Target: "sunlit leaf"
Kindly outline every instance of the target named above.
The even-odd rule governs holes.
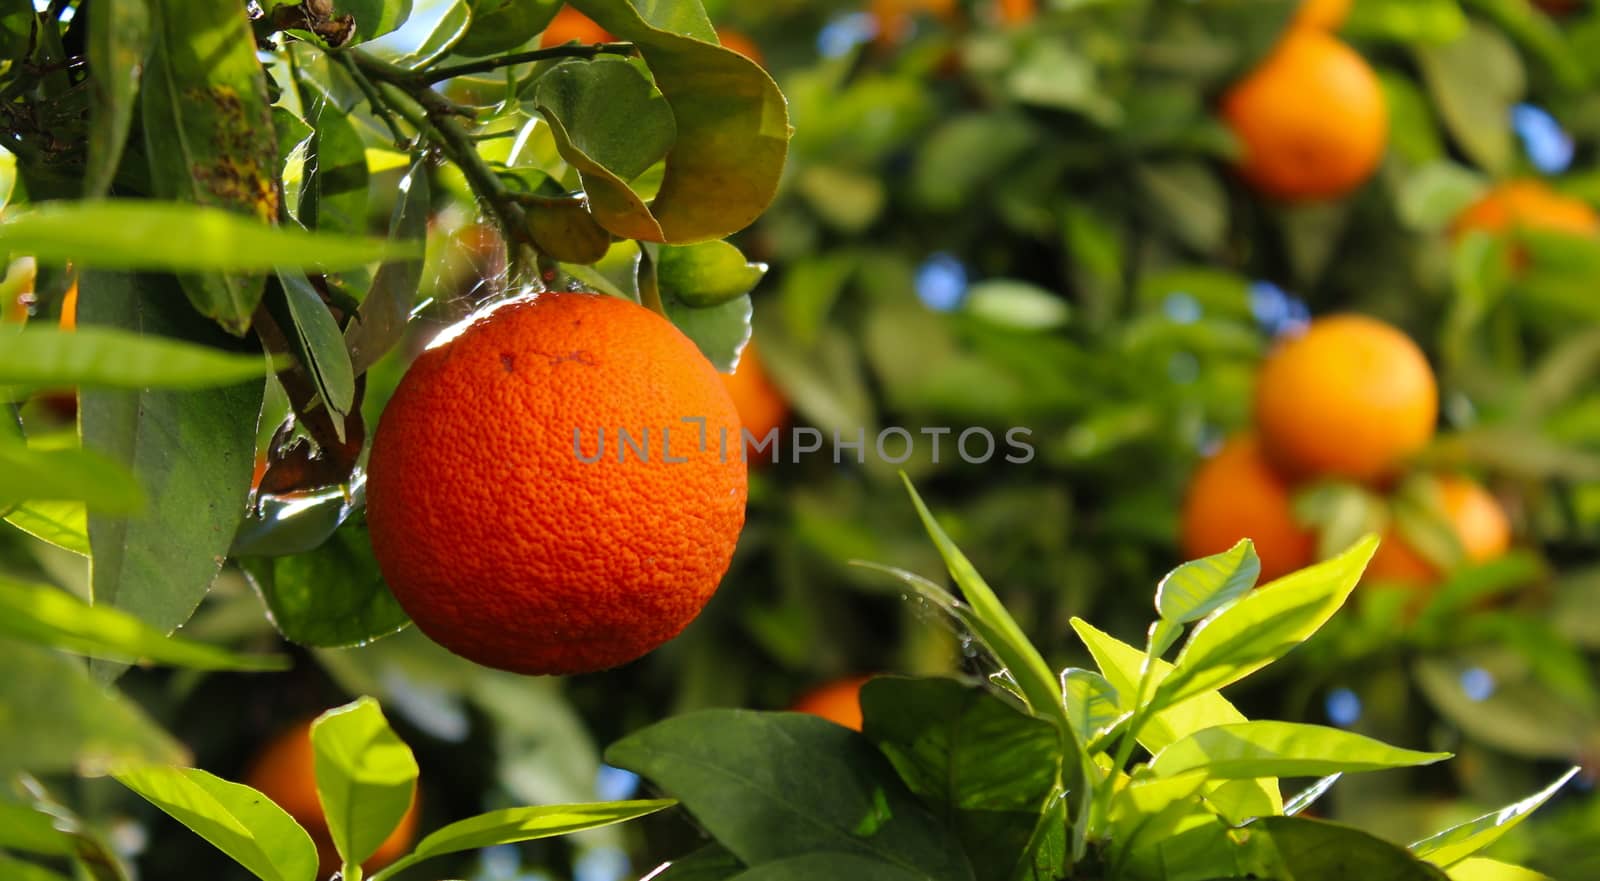
[[[259,792],[247,786],[227,781],[197,768],[150,766],[115,773],[118,781],[202,837],[264,881],[315,881],[319,859],[310,835],[280,807]]]
[[[142,70],[151,39],[148,0],[117,0],[88,6],[88,49],[91,110],[85,195],[90,198],[102,197],[109,188],[116,173],[133,122]]]
[[[414,802],[418,767],[410,748],[391,730],[376,701],[365,697],[323,714],[313,723],[311,731],[317,789],[328,823],[330,837],[347,865],[359,864],[369,858],[391,833]]]
[[[1201,619],[1241,597],[1254,586],[1260,571],[1260,562],[1249,539],[1244,539],[1225,552],[1185,563],[1166,575],[1158,585],[1155,602],[1158,613],[1165,619],[1180,623],[1190,623]]]
[[[82,326],[71,332],[45,326],[31,326],[17,331],[0,327],[0,383],[37,387],[79,387],[136,390],[146,388],[197,389],[231,385],[244,380],[264,378],[274,365],[271,360],[258,354],[240,354],[186,341],[106,327]]]
[[[1398,748],[1355,733],[1317,725],[1269,721],[1257,721],[1215,726],[1197,731],[1159,751],[1149,765],[1158,776],[1170,777],[1200,770],[1213,779],[1251,779],[1263,777],[1305,777],[1431,764],[1451,757],[1449,753],[1421,752]]]
[[[1581,771],[1575,766],[1543,790],[1502,809],[1448,829],[1410,845],[1411,851],[1417,856],[1441,867],[1448,868],[1488,847],[1518,825],[1551,798]]]

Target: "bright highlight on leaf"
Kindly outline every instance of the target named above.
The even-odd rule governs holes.
[[[1217,726],[1200,730],[1164,748],[1152,759],[1151,768],[1158,776],[1170,777],[1198,770],[1213,779],[1252,779],[1265,776],[1286,777],[1305,777],[1431,764],[1451,757],[1449,753],[1423,752],[1397,748],[1358,734],[1322,726],[1270,721],[1256,721]]]
[[[150,766],[116,773],[117,780],[227,854],[263,881],[315,881],[318,863],[317,852],[308,833],[277,805],[256,790],[242,784],[229,782],[197,768]]]
[[[365,697],[321,715],[311,726],[317,788],[332,839],[346,866],[354,866],[367,860],[393,831],[410,807],[415,795],[418,767],[411,751],[390,728],[376,701]]]
[[[1410,845],[1411,852],[1436,865],[1447,868],[1488,847],[1522,822],[1576,776],[1582,769],[1573,767],[1545,789],[1502,809],[1446,830]]]

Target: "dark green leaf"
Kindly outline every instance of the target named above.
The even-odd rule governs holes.
[[[229,782],[197,768],[151,766],[121,771],[115,775],[117,780],[231,857],[263,881],[315,881],[319,857],[309,834],[280,807],[261,793],[245,785]]]
[[[1268,817],[1256,821],[1246,828],[1260,832],[1270,840],[1270,849],[1279,874],[1262,877],[1291,877],[1299,881],[1348,881],[1355,878],[1364,881],[1446,881],[1446,876],[1437,868],[1414,858],[1402,848],[1357,829],[1319,821],[1287,817]]]
[[[77,387],[134,390],[146,388],[199,389],[233,384],[250,379],[264,379],[273,362],[259,355],[241,355],[191,343],[106,328],[85,326],[71,332],[44,326],[30,326],[19,331],[0,327],[0,384],[64,388]]]
[[[414,802],[418,767],[410,748],[391,730],[376,701],[366,697],[322,714],[313,724],[311,731],[317,789],[328,823],[329,833],[346,866],[366,861],[393,831]]]
[[[151,40],[148,0],[109,0],[88,5],[88,61],[92,113],[88,147],[88,167],[85,183],[85,197],[96,198],[106,194],[116,174],[130,130],[142,72]]]
[[[125,514],[140,510],[144,506],[146,497],[139,483],[122,464],[91,449],[35,449],[13,440],[0,440],[0,509],[27,500],[84,503],[96,511]]]
[[[227,209],[268,224],[276,222],[279,210],[276,135],[272,122],[265,72],[256,57],[255,39],[244,6],[207,0],[150,0],[156,36],[142,90],[145,149],[151,163],[151,181],[157,196],[174,201]],[[183,276],[183,289],[197,309],[236,335],[244,334],[264,290],[265,277],[253,274],[216,272]],[[171,244],[195,250],[204,247],[185,231]]]
[[[393,633],[409,624],[409,619],[397,603],[381,577],[365,529],[346,526],[317,548],[299,554],[251,560],[247,566],[252,582],[261,593],[273,623],[286,638],[301,645],[329,648],[357,646]]]
[[[93,555],[92,592],[95,604],[122,608],[167,633],[188,619],[216,577],[243,514],[254,460],[255,427],[263,401],[263,382],[250,382],[199,391],[81,391],[80,400],[81,430],[85,445],[131,469],[150,497],[150,507],[135,519],[114,518],[91,513],[88,526]],[[87,272],[80,277],[79,326],[106,325],[128,331],[222,347],[230,344],[226,337],[202,323],[176,296],[176,285],[170,277]]]
[[[91,268],[193,271],[212,270],[265,271],[288,266],[332,270],[355,267],[385,259],[418,258],[422,250],[416,242],[312,234],[298,229],[277,228],[225,211],[197,206],[133,200],[107,200],[76,203],[49,203],[11,214],[0,224],[0,248],[35,255],[43,263],[68,263]]]
[[[709,832],[745,863],[753,865],[820,851],[842,853],[888,863],[932,881],[973,878],[972,869],[954,841],[905,787],[888,762],[864,737],[814,716],[731,710],[708,710],[678,716],[643,729],[612,745],[605,755],[608,763],[640,773],[679,800]]]
[[[562,0],[478,0],[474,7],[472,22],[467,32],[454,47],[455,54],[469,56],[489,56],[516,50],[543,31],[562,5]]]
[[[352,14],[355,19],[356,33],[352,43],[364,42],[379,37],[396,29],[406,22],[411,13],[413,5],[412,0],[337,0],[335,7],[336,12]]]
[[[927,876],[915,870],[881,859],[848,853],[814,852],[763,863],[752,867],[732,877],[732,881],[815,881],[822,878],[845,879],[872,879],[876,881],[923,881]]]
[[[674,859],[658,868],[650,875],[651,881],[729,881],[745,869],[745,865],[720,845],[710,844],[684,857]]]

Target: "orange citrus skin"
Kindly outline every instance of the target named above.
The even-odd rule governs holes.
[[[1311,531],[1299,525],[1294,518],[1290,486],[1270,467],[1255,436],[1244,434],[1229,439],[1217,453],[1202,463],[1191,479],[1181,511],[1181,545],[1186,558],[1195,559],[1226,551],[1244,537],[1252,540],[1261,565],[1261,582],[1267,582],[1309,565],[1314,559],[1314,537]]]
[[[721,374],[721,379],[735,405],[745,431],[759,442],[773,430],[781,428],[788,420],[789,409],[786,401],[767,373],[753,341],[747,344],[733,374]],[[768,461],[758,457],[755,461]]]
[[[1390,475],[1403,459],[1421,450],[1433,437],[1439,408],[1436,379],[1423,352],[1404,333],[1378,320],[1358,315],[1338,315],[1315,320],[1303,335],[1283,342],[1266,360],[1258,376],[1255,397],[1255,417],[1265,451],[1275,464],[1294,477],[1338,476],[1359,481],[1374,481]]]
[[[764,65],[764,57],[759,47],[749,36],[738,30],[731,28],[718,28],[716,32],[721,45],[744,56],[759,65]]]
[[[1316,29],[1326,31],[1337,31],[1344,23],[1348,17],[1353,0],[1302,0],[1290,27]]]
[[[464,327],[459,335],[424,352],[411,367],[381,416],[370,460],[367,512],[374,552],[393,594],[423,632],[448,649],[480,664],[526,674],[566,674],[606,669],[636,659],[675,636],[699,613],[727,569],[743,524],[747,487],[737,413],[713,366],[678,329],[653,311],[622,299],[587,293],[551,293],[505,301]],[[627,431],[633,447],[620,442],[619,429]]]
[[[540,36],[540,48],[548,48],[572,42],[588,44],[611,42],[614,36],[574,7],[563,5]]]
[[[1571,233],[1575,235],[1592,236],[1600,232],[1600,217],[1590,205],[1582,200],[1560,194],[1541,181],[1529,179],[1506,182],[1496,186],[1462,212],[1452,227],[1453,234],[1460,236],[1475,230],[1497,233],[1519,228]]]
[[[1443,514],[1460,541],[1466,561],[1474,563],[1485,563],[1506,554],[1511,542],[1511,526],[1505,511],[1493,495],[1476,482],[1462,477],[1451,476],[1439,478],[1439,491]],[[1390,529],[1366,570],[1366,579],[1418,587],[1429,587],[1438,583],[1445,573],[1408,543],[1395,529]]]
[[[860,690],[872,676],[859,676],[827,683],[802,695],[792,707],[793,711],[815,715],[856,731],[861,731],[863,726],[863,716],[860,704]]]
[[[1244,149],[1239,173],[1249,183],[1269,195],[1290,201],[1335,198],[1353,191],[1371,176],[1383,158],[1387,143],[1389,123],[1386,103],[1377,77],[1365,60],[1354,50],[1318,29],[1293,29],[1261,64],[1223,96],[1220,111]]]
[[[317,791],[314,773],[314,752],[310,735],[312,720],[306,720],[273,739],[257,757],[247,773],[245,783],[266,795],[307,830],[316,845],[319,857],[319,877],[326,877],[339,868],[340,860],[329,831]],[[388,865],[407,853],[415,840],[419,813],[417,797],[414,792],[411,806],[394,830],[362,865],[366,871],[374,871]]]

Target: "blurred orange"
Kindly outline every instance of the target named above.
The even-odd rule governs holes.
[[[63,298],[59,324],[62,330],[71,331],[76,329],[76,312],[78,296],[78,286],[75,278]]]
[[[724,47],[743,55],[759,65],[764,64],[764,58],[759,47],[749,36],[738,30],[731,28],[717,28],[717,35],[720,42]]]
[[[1262,454],[1258,439],[1249,433],[1231,437],[1217,453],[1201,464],[1191,479],[1181,510],[1181,545],[1186,558],[1194,559],[1226,551],[1243,538],[1251,538],[1261,564],[1261,581],[1265,583],[1311,564],[1314,557],[1314,535],[1295,520],[1290,487],[1273,469]]]
[[[1498,233],[1517,228],[1525,228],[1592,236],[1600,231],[1600,215],[1586,202],[1557,192],[1536,178],[1505,182],[1495,186],[1460,214],[1452,227],[1452,234],[1459,236],[1475,230]]]
[[[863,718],[859,697],[862,686],[873,677],[869,675],[847,678],[828,683],[802,695],[792,707],[793,711],[815,715],[856,731],[862,730]]]
[[[607,31],[584,14],[571,6],[563,5],[542,34],[540,38],[540,48],[548,48],[574,42],[585,44],[612,42],[614,37]]]
[[[789,408],[781,392],[771,381],[753,341],[746,345],[733,374],[720,374],[722,381],[733,400],[744,429],[758,443],[775,429],[781,428],[789,417]],[[751,464],[755,465],[767,459],[752,458]]]
[[[1387,146],[1389,123],[1387,107],[1376,73],[1359,53],[1318,29],[1293,29],[1260,65],[1223,95],[1221,113],[1244,149],[1239,171],[1244,179],[1266,194],[1289,200],[1325,199],[1346,195],[1366,181],[1380,164]]]
[[[1473,480],[1457,476],[1446,476],[1439,479],[1438,487],[1441,512],[1458,538],[1467,563],[1484,563],[1504,555],[1511,545],[1511,526],[1506,513],[1494,496]],[[1391,526],[1366,571],[1366,579],[1418,587],[1435,585],[1444,574],[1436,564],[1422,555]]]
[[[959,10],[957,0],[871,0],[869,10],[877,25],[876,42],[882,45],[891,45],[905,40],[910,34],[917,16],[926,15],[946,23],[954,22]]]
[[[1008,25],[1019,25],[1030,21],[1036,16],[1036,0],[998,0],[998,10],[1001,23]]]
[[[326,877],[340,867],[340,860],[332,840],[317,791],[314,773],[314,752],[310,734],[312,720],[306,720],[273,739],[257,756],[246,776],[245,783],[263,793],[305,828],[316,845],[320,862],[319,877]],[[373,871],[389,864],[407,853],[415,839],[418,816],[418,801],[414,792],[411,806],[395,829],[363,865],[364,870]]]

